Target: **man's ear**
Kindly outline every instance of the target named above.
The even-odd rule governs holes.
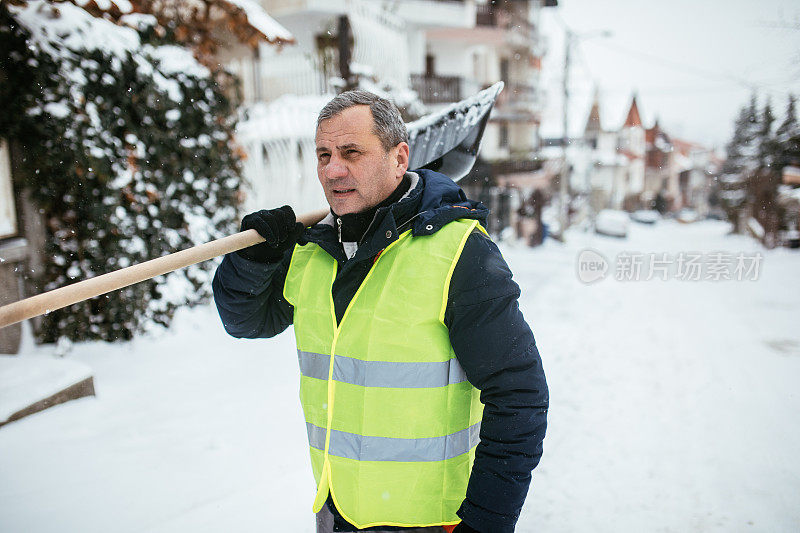
[[[405,173],[408,169],[410,152],[409,145],[405,142],[400,142],[396,148],[397,152],[396,161],[396,177],[401,178]]]

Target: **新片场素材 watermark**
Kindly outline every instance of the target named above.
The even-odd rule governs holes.
[[[612,274],[616,281],[648,281],[656,279],[665,281],[671,279],[682,281],[756,281],[760,275],[763,256],[760,252],[747,253],[718,251],[712,252],[698,252],[688,251],[675,253],[659,252],[639,252],[629,251],[618,253],[612,262],[600,253],[591,249],[585,249],[579,253],[577,260],[577,274],[580,281],[588,284],[604,279]]]

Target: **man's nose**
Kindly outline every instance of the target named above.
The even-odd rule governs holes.
[[[347,167],[341,159],[332,155],[329,162],[325,167],[324,174],[326,178],[331,179],[335,179],[345,177],[348,173]]]

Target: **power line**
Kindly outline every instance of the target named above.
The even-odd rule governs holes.
[[[759,27],[773,29],[781,29],[800,30],[800,22],[773,21],[767,21],[759,23],[755,26]]]
[[[670,60],[664,58],[656,55],[631,49],[614,43],[604,42],[598,42],[599,45],[634,57],[638,57],[647,61],[659,63],[670,68],[703,77],[731,81],[751,90],[758,89],[758,84],[743,78],[729,74],[721,73]]]
[[[726,73],[717,72],[661,57],[657,55],[637,50],[606,40],[600,40],[596,43],[602,47],[650,62],[655,62],[670,68],[706,78],[729,81],[734,83],[751,91],[766,90],[776,85],[780,85],[780,82],[755,81]],[[589,73],[591,78],[595,77],[582,49],[580,40],[576,40],[580,61]],[[800,23],[776,22],[764,24],[778,24],[781,28],[800,29]],[[557,11],[554,18],[566,31],[573,31]],[[786,82],[787,84],[797,77],[791,76]]]

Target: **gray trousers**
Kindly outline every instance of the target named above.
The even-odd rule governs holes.
[[[333,533],[333,515],[326,505],[323,505],[322,509],[316,515],[316,533]],[[440,526],[429,526],[431,527],[410,528],[402,530],[402,533],[444,533],[444,529]],[[371,533],[387,533],[382,530],[377,530],[375,531],[371,531]],[[400,533],[398,532],[388,532],[391,533]]]

